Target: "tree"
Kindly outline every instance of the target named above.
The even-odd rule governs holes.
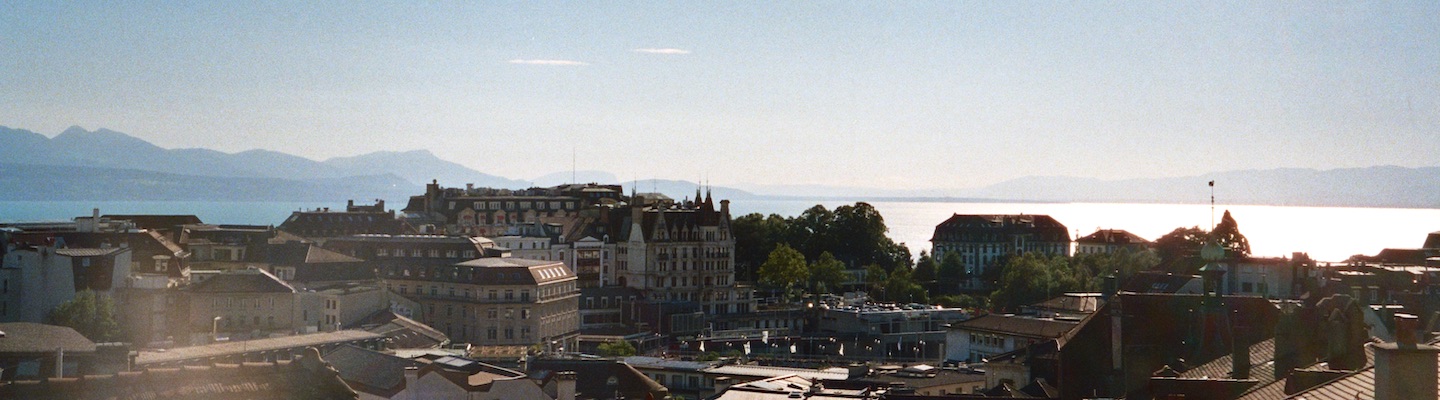
[[[735,241],[736,273],[739,280],[757,280],[756,272],[759,266],[765,262],[769,254],[778,243],[789,243],[785,237],[790,223],[787,219],[772,213],[768,217],[758,213],[752,213],[737,218],[731,222],[731,231]]]
[[[1155,248],[1159,257],[1158,268],[1168,272],[1184,274],[1192,274],[1203,266],[1203,262],[1199,257],[1199,251],[1206,241],[1209,235],[1207,232],[1197,227],[1185,228],[1181,227],[1156,239]]]
[[[884,292],[885,296],[884,300],[902,303],[928,303],[928,292],[920,285],[915,282],[912,277],[913,271],[907,267],[902,268],[897,268],[889,274],[885,282],[885,287]]]
[[[957,251],[946,252],[939,264],[937,274],[937,280],[946,288],[944,292],[949,293],[959,288],[969,279],[970,275],[963,263]]]
[[[915,271],[913,276],[916,281],[924,284],[932,282],[937,280],[937,274],[938,264],[930,254],[922,250],[915,265]]]
[[[1211,232],[1211,236],[1220,246],[1226,250],[1226,257],[1240,258],[1251,254],[1250,246],[1246,237],[1239,232],[1238,225],[1227,209],[1222,217],[1221,222],[1215,226],[1214,230]]]
[[[783,243],[778,245],[770,254],[765,263],[761,265],[758,272],[761,283],[783,289],[786,297],[790,296],[797,283],[808,282],[809,272],[804,256],[798,251]]]
[[[599,354],[606,357],[627,357],[636,355],[637,350],[630,342],[623,340],[618,341],[601,343],[597,346],[597,350],[601,353]]]
[[[843,264],[828,252],[823,252],[817,260],[810,264],[809,272],[810,278],[811,293],[829,293],[840,288],[843,283],[847,280]]]
[[[1088,276],[1100,276],[1113,273],[1122,282],[1137,272],[1149,270],[1159,265],[1160,261],[1156,251],[1147,249],[1141,250],[1134,250],[1127,248],[1122,248],[1116,252],[1110,253],[1077,254],[1071,261],[1076,267],[1085,271]]]
[[[991,295],[991,303],[996,307],[1013,310],[1021,306],[1037,303],[1066,292],[1095,290],[1089,283],[1093,279],[1082,269],[1072,267],[1070,260],[1062,256],[1048,257],[1034,252],[1007,259],[997,288]]]
[[[866,290],[873,296],[877,298],[883,298],[884,294],[885,283],[888,279],[889,274],[884,268],[874,264],[866,266],[864,279],[866,286]]]
[[[116,320],[114,302],[107,296],[100,296],[90,290],[84,290],[76,294],[74,298],[59,305],[50,313],[50,319],[52,324],[70,327],[92,341],[97,342],[108,342],[117,340],[119,336],[119,326]]]

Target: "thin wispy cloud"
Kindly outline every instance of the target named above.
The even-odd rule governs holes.
[[[676,48],[638,48],[633,50],[635,52],[651,54],[676,55],[690,54],[690,51]]]
[[[586,66],[591,64],[584,62],[571,60],[549,59],[513,59],[508,61],[510,64],[535,65],[560,66]]]

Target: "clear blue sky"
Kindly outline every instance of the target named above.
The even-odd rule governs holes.
[[[1071,175],[1113,179],[1198,174],[1218,170],[1289,167],[1331,168],[1377,165],[1440,166],[1440,2],[1333,3],[1329,2],[782,2],[379,3],[321,2],[198,2],[193,3],[20,1],[0,3],[0,124],[54,135],[71,125],[119,130],[170,148],[205,147],[231,152],[263,147],[318,159],[377,151],[422,149],[485,172],[521,179],[569,169],[572,150],[581,169],[609,170],[623,178],[710,179],[714,184],[793,183],[919,188],[976,186],[1028,175]]]

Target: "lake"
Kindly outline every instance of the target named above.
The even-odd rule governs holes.
[[[1242,233],[1246,235],[1256,256],[1288,256],[1293,252],[1306,252],[1319,261],[1341,261],[1355,254],[1374,254],[1385,248],[1419,248],[1429,232],[1440,231],[1440,209],[1417,209],[1216,205],[1215,220],[1226,210],[1230,210]],[[1025,203],[926,202],[870,202],[884,217],[893,239],[907,244],[915,254],[930,248],[929,239],[935,226],[955,214],[1047,214],[1065,224],[1076,237],[1090,234],[1098,228],[1125,229],[1152,241],[1178,227],[1212,226],[1210,205],[1179,204]],[[92,208],[99,207],[104,214],[195,214],[207,223],[278,225],[295,210],[321,207],[344,208],[343,200],[330,204],[315,202],[87,201],[0,201],[0,222],[69,220],[77,216],[89,215]],[[741,200],[732,202],[732,215],[736,217],[753,212],[793,216],[814,205],[821,204],[830,209],[853,202],[834,200]],[[403,205],[404,201],[386,201],[393,207]]]

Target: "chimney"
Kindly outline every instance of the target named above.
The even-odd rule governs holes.
[[[574,371],[563,371],[558,373],[557,378],[557,396],[556,400],[576,400],[576,375]]]
[[[1300,364],[1300,346],[1301,340],[1300,335],[1301,323],[1293,302],[1282,305],[1275,330],[1274,344],[1275,348],[1274,359],[1274,373],[1277,378],[1283,378],[1290,375],[1293,370]]]
[[[1118,279],[1115,273],[1113,272],[1102,276],[1103,281],[1102,292],[1102,300],[1109,301],[1118,291]]]
[[[354,201],[355,200],[351,199],[347,201],[347,210],[353,210],[354,208]]]
[[[1240,340],[1236,340],[1232,354],[1232,378],[1237,380],[1250,379],[1251,362],[1250,353],[1250,345]]]
[[[729,205],[730,201],[727,199],[725,200],[721,200],[720,205],[721,203],[721,213],[723,217],[728,218],[730,214],[729,209]]]
[[[56,378],[64,378],[64,352],[63,347],[57,347],[54,361],[55,365],[54,376]]]
[[[1437,353],[1440,353],[1440,348],[1423,344],[1417,343],[1418,317],[1410,314],[1396,313],[1395,320],[1397,342],[1374,344],[1375,355],[1375,400],[1435,398],[1437,391]]]
[[[418,379],[418,367],[412,366],[405,367],[403,374],[406,388],[411,388],[415,387],[416,382]]]

